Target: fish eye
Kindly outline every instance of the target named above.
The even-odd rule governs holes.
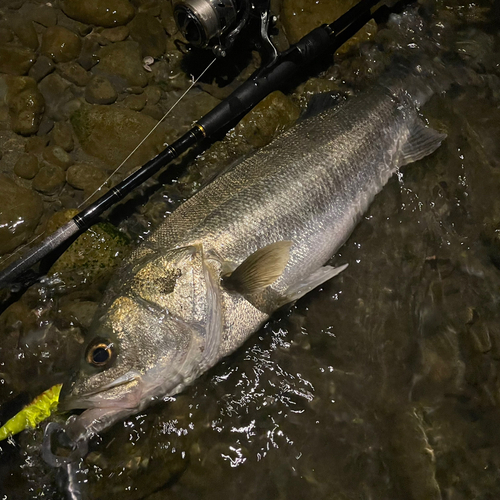
[[[85,355],[87,362],[93,366],[98,367],[104,367],[110,363],[114,356],[114,348],[113,343],[105,341],[101,339],[97,339],[90,343],[88,347]]]

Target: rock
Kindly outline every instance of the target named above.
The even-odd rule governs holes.
[[[32,136],[27,139],[25,145],[25,152],[29,153],[40,154],[48,143],[48,137],[44,136]]]
[[[101,36],[105,38],[108,41],[113,43],[125,40],[129,34],[129,28],[126,26],[117,26],[119,27],[105,29],[101,32]]]
[[[82,163],[77,163],[69,168],[66,175],[66,179],[69,184],[76,189],[84,190],[86,196],[93,194],[95,190],[99,189],[107,179],[107,174],[102,170],[90,164]]]
[[[152,106],[157,104],[160,100],[162,93],[161,89],[159,86],[153,85],[149,85],[145,88],[144,93],[147,98],[147,104]]]
[[[9,112],[11,119],[11,127],[14,132],[23,135],[30,135],[37,132],[42,118],[45,106],[45,101],[36,84],[35,80],[29,77],[11,77],[5,76],[4,79],[8,89],[6,99],[9,108]]]
[[[115,106],[84,105],[71,116],[71,122],[76,136],[84,151],[103,160],[112,166],[119,165],[133,149],[151,130],[156,125],[157,120],[138,112]],[[129,168],[141,165],[164,149],[164,143],[168,143],[176,137],[176,131],[169,131],[162,123],[127,162],[125,166]]]
[[[47,29],[43,35],[41,47],[41,53],[52,58],[56,62],[68,62],[78,57],[82,47],[82,43],[79,36],[66,28],[58,26],[54,26]]]
[[[99,57],[100,47],[96,37],[88,35],[84,38],[81,52],[78,61],[84,69],[89,70],[96,65],[99,61]]]
[[[173,14],[173,7],[171,2],[162,2],[161,6],[161,10],[160,17],[162,25],[168,34],[172,36],[178,32],[178,28]]]
[[[71,126],[67,123],[63,122],[57,122],[54,126],[52,133],[52,137],[51,141],[54,145],[59,146],[68,153],[74,149],[74,144]]]
[[[94,76],[87,86],[85,90],[85,98],[89,103],[94,104],[111,104],[116,101],[117,97],[117,93],[114,88],[109,81],[109,80],[101,76]]]
[[[66,118],[64,111],[64,106],[75,97],[74,96],[70,88],[71,84],[56,73],[52,73],[42,79],[38,86],[40,91],[44,97],[46,105],[46,115],[55,121],[59,121]]]
[[[93,71],[98,74],[108,77],[115,86],[124,88],[130,86],[135,86],[144,87],[148,81],[146,73],[142,66],[142,62],[141,51],[138,43],[133,41],[122,41],[102,48],[100,52],[100,61],[95,67]]]
[[[14,35],[13,31],[8,28],[2,26],[1,28],[0,26],[0,44],[2,44],[10,42],[14,39]]]
[[[30,69],[28,75],[32,78],[38,82],[42,80],[46,76],[49,74],[55,69],[55,65],[52,60],[48,57],[44,56],[40,56],[34,64]]]
[[[21,15],[25,14],[28,15],[31,20],[36,22],[48,28],[56,25],[57,21],[57,12],[58,12],[55,8],[48,4],[36,6],[30,3],[26,3],[22,6],[26,8],[26,13],[21,8]]]
[[[0,174],[0,254],[5,254],[12,251],[17,247],[27,241],[34,231],[39,221],[43,211],[43,205],[42,201],[38,195],[27,189],[19,186],[5,175]]]
[[[32,186],[35,190],[48,195],[56,194],[64,186],[65,180],[65,174],[63,169],[55,165],[47,164],[41,168],[35,177],[32,182]]]
[[[268,96],[240,121],[236,128],[236,133],[241,134],[251,144],[256,147],[261,147],[267,144],[280,132],[293,125],[300,115],[300,108],[280,91],[275,91]]]
[[[147,100],[147,96],[144,92],[143,94],[135,95],[130,95],[125,98],[123,102],[123,104],[129,108],[130,109],[137,111],[141,111],[146,105]]]
[[[71,62],[58,64],[57,69],[58,72],[62,77],[78,86],[82,87],[88,84],[91,78],[91,76],[81,65],[74,61]]]
[[[165,53],[167,36],[164,29],[158,20],[150,14],[140,13],[129,23],[130,34],[131,38],[140,44],[142,51],[142,57],[151,56],[156,59]]]
[[[27,47],[35,51],[38,49],[39,43],[38,36],[32,21],[30,20],[19,18],[15,18],[12,23],[12,27],[16,35],[19,39],[22,44]]]
[[[87,286],[89,282],[100,288],[108,281],[117,265],[128,251],[129,241],[127,237],[118,231],[115,227],[108,223],[100,223],[92,227],[79,237],[58,260],[50,270],[49,275],[56,275],[69,287],[77,288],[82,285]],[[68,221],[77,214],[79,210],[68,210],[63,212],[56,213],[49,221],[47,228],[47,234],[51,233]]]
[[[34,154],[25,153],[19,157],[14,167],[14,173],[20,177],[26,179],[33,179],[38,172],[39,168],[38,158]]]
[[[49,163],[56,166],[60,167],[65,170],[74,163],[72,159],[68,153],[64,149],[59,146],[50,146],[45,148],[42,154],[43,158]]]
[[[13,75],[23,75],[27,74],[32,65],[35,63],[36,55],[31,49],[8,44],[2,44],[0,47],[0,73],[5,73]]]
[[[135,11],[131,3],[127,0],[106,0],[106,3],[99,0],[62,0],[62,9],[67,16],[78,21],[89,24],[93,24],[98,26],[109,27],[117,26],[126,24],[133,18]]]

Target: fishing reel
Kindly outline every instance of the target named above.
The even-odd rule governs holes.
[[[231,48],[239,34],[249,26],[253,24],[251,20],[259,19],[258,29],[253,31],[260,41],[256,44],[268,52],[267,56],[272,60],[277,56],[277,52],[269,37],[270,22],[275,22],[269,12],[269,0],[173,0],[173,11],[176,24],[186,40],[193,46],[201,48],[210,48],[216,57],[226,57],[227,51]]]

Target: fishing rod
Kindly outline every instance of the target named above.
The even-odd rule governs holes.
[[[326,53],[332,53],[356,33],[373,17],[386,15],[390,8],[385,4],[371,12],[381,0],[362,0],[331,24],[325,24],[313,30],[281,54],[271,50],[271,56],[269,62],[257,71],[245,82],[213,109],[195,123],[191,129],[153,158],[75,216],[68,222],[0,273],[0,289],[10,288],[11,292],[17,292],[37,281],[42,273],[29,276],[31,268],[51,254],[66,248],[79,235],[92,226],[105,211],[121,200],[133,190],[192,147],[225,131],[227,126],[241,118],[266,96],[280,87],[301,70]],[[269,12],[265,9],[261,14],[262,27],[267,27],[269,20]],[[261,36],[270,43],[266,33],[262,30]]]

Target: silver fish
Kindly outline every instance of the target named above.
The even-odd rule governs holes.
[[[211,183],[179,207],[124,263],[110,285],[93,322],[77,378],[61,402],[62,409],[87,409],[68,426],[68,433],[77,441],[82,441],[124,417],[139,411],[156,399],[179,393],[202,373],[239,347],[280,306],[297,299],[342,271],[346,266],[334,268],[325,264],[348,237],[374,197],[398,168],[432,153],[446,136],[425,126],[415,110],[431,93],[418,76],[412,75],[403,81],[398,77],[392,84],[378,85],[336,107],[300,123]]]

